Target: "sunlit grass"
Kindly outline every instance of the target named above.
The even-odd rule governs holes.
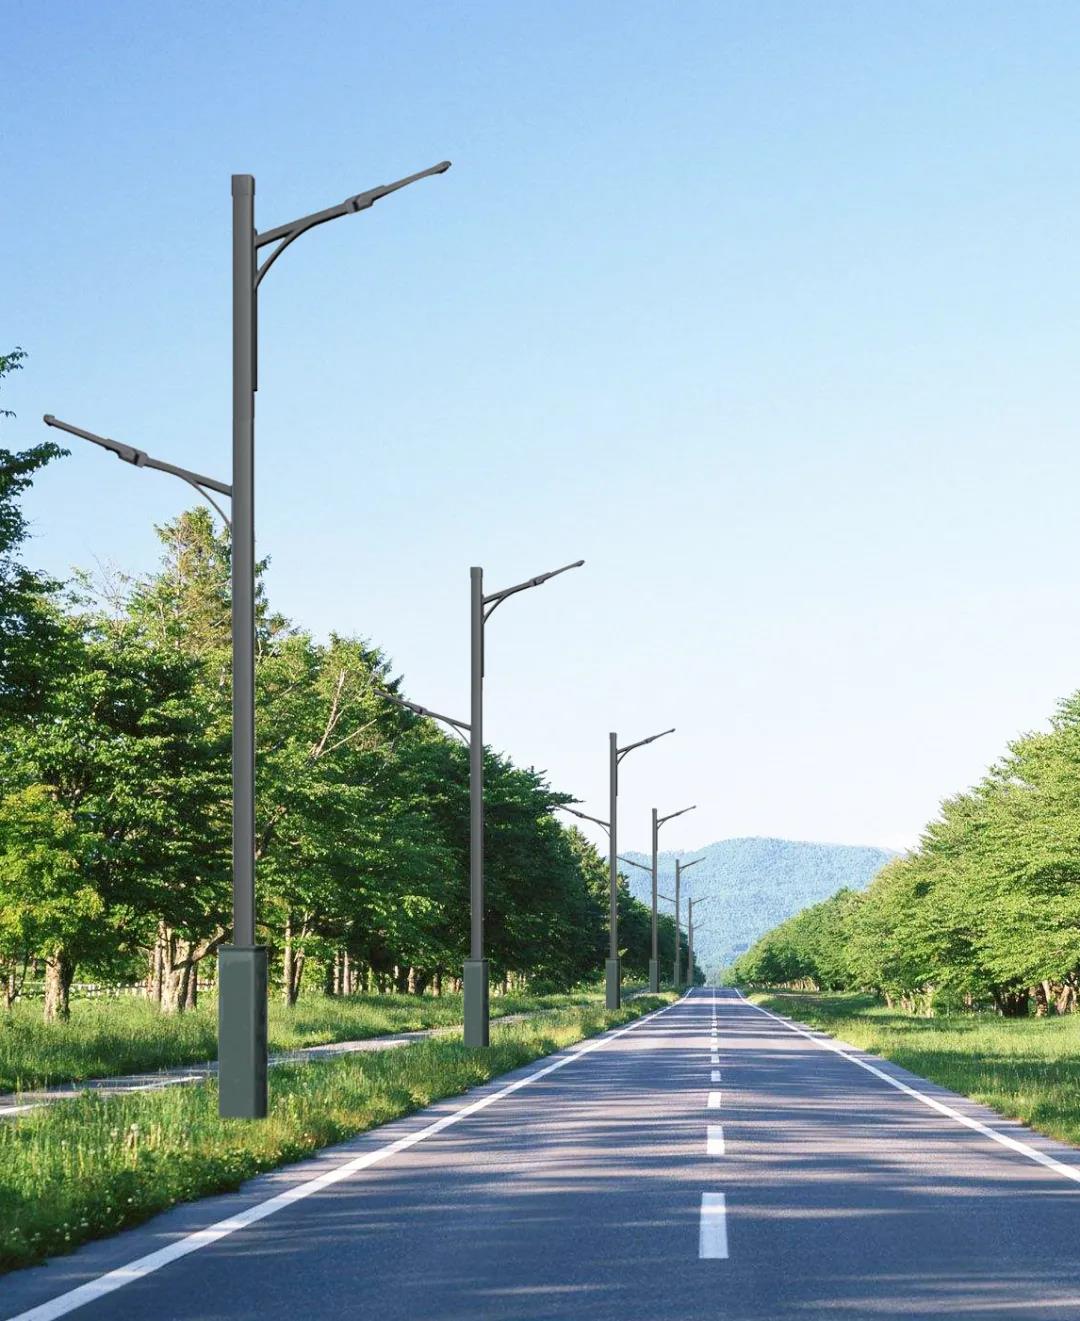
[[[764,1007],[830,1034],[977,1101],[1048,1136],[1080,1146],[1080,1014],[1011,1020],[988,1014],[958,1015],[920,1019],[888,1008],[873,997],[847,994],[753,994],[749,998]]]
[[[13,1091],[55,1083],[121,1075],[201,1062],[216,1057],[216,1000],[205,995],[197,1010],[167,1017],[142,997],[74,1000],[69,1022],[44,1025],[39,1002],[17,1003],[9,1013],[0,1012],[0,1091]],[[440,996],[368,995],[329,997],[316,993],[302,997],[292,1009],[272,999],[269,1018],[270,1049],[274,1052],[411,1030],[454,1026],[462,1023],[462,998],[459,993]],[[595,1004],[602,1000],[602,990],[587,989],[576,993],[537,997],[518,994],[496,995],[491,998],[491,1016]]]
[[[317,1064],[281,1066],[272,1076],[270,1112],[266,1121],[219,1120],[216,1086],[213,1081],[160,1091],[109,1096],[83,1094],[0,1125],[0,1269],[7,1270],[141,1221],[173,1204],[238,1186],[247,1178],[415,1110],[439,1098],[457,1094],[548,1053],[674,1000],[670,994],[637,999],[613,1014],[594,1006],[573,1008],[534,1020],[493,1025],[489,1050],[466,1049],[458,1036],[437,1038],[392,1051],[356,1054]]]

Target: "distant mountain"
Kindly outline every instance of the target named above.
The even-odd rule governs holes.
[[[695,958],[708,977],[731,962],[766,931],[808,905],[817,903],[845,887],[863,890],[882,866],[898,855],[894,851],[878,847],[823,844],[754,837],[719,841],[698,850],[681,853],[661,852],[658,858],[659,891],[673,895],[675,857],[685,862],[698,856],[706,859],[683,875],[682,923],[685,931],[687,893],[695,898],[695,926],[701,925],[695,936]],[[635,867],[624,866],[633,895],[649,905],[652,885],[649,875]],[[648,866],[652,859],[641,853],[628,852],[624,855]],[[660,912],[672,913],[672,905],[660,900]],[[714,900],[697,908],[697,901],[707,896]]]

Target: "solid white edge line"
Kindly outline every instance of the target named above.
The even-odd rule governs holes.
[[[725,1154],[725,1146],[723,1126],[709,1124],[707,1128],[707,1156],[721,1156]]]
[[[448,1114],[415,1132],[365,1154],[346,1161],[332,1169],[227,1218],[102,1275],[29,1310],[10,1317],[7,1321],[53,1321],[165,1266],[312,1195],[413,1146],[605,1045],[681,1004],[685,996],[622,1027],[566,1049],[568,1053],[492,1094]]]
[[[930,1108],[989,1139],[1020,1154],[1076,1183],[1080,1183],[1080,1168],[1069,1166],[1025,1143],[1001,1133],[904,1083],[851,1053],[836,1042],[816,1037],[809,1031],[753,1003],[737,991],[743,1002],[753,1009],[773,1019],[789,1030],[810,1040],[814,1045],[831,1051],[875,1076],[892,1087],[914,1098]]]
[[[699,1259],[726,1259],[728,1255],[728,1244],[726,1222],[726,1202],[724,1193],[703,1193],[701,1201],[699,1237]]]

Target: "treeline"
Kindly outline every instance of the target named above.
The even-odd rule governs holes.
[[[873,991],[913,1012],[992,1007],[1003,1015],[1074,1011],[1080,979],[1080,692],[1061,703],[1048,732],[1020,737],[974,789],[944,802],[940,816],[926,830],[916,851],[885,866],[863,893],[846,890],[775,927],[735,963],[733,976],[749,983]]]
[[[44,443],[18,453],[0,449],[0,974],[8,1006],[42,973],[46,1019],[66,1016],[73,977],[141,981],[167,1012],[192,1007],[231,928],[229,536],[199,507],[157,530],[164,549],[160,569],[152,575],[70,590],[29,569],[21,559],[27,529],[18,501],[39,469],[65,452]],[[268,943],[282,996],[292,1004],[306,981],[333,993],[392,989],[419,992],[457,985],[468,936],[468,770],[466,750],[430,722],[382,700],[376,688],[398,689],[384,654],[361,639],[336,635],[321,643],[271,609],[260,587],[257,630],[257,831],[259,939]],[[493,979],[504,984],[556,991],[598,976],[606,949],[607,867],[591,844],[552,815],[571,796],[554,790],[540,773],[486,754],[486,934]],[[624,891],[620,930],[628,976],[647,972],[650,915]],[[674,955],[674,924],[661,918],[662,959]],[[0,358],[0,375],[20,367],[19,351]]]

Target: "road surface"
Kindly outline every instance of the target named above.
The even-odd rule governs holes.
[[[31,1321],[286,1321],[369,1317],[384,1321],[720,1318],[730,1321],[783,1321],[787,1318],[980,1318],[1009,1321],[1080,1317],[1080,1155],[900,1070],[767,1015],[729,992],[698,991],[672,1007],[273,1175],[263,1176],[236,1193],[176,1209],[143,1227],[0,1281],[0,1315]]]

